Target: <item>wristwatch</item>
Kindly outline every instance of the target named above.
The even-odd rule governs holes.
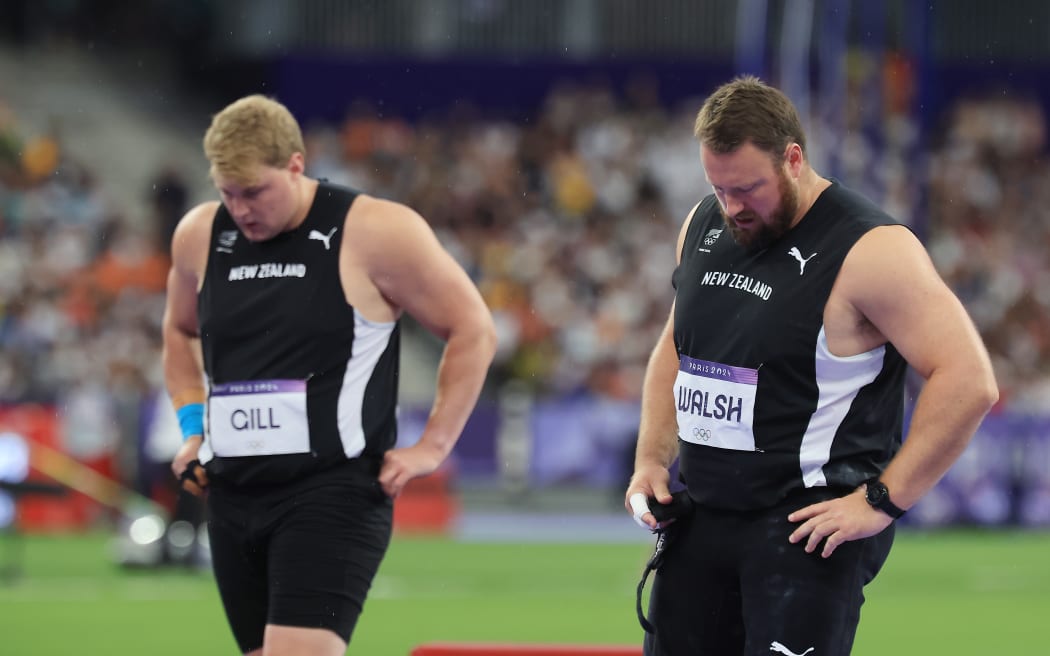
[[[867,503],[874,508],[882,511],[894,519],[897,519],[904,515],[906,511],[900,508],[891,502],[887,486],[876,478],[873,478],[866,482],[866,492],[865,494]]]

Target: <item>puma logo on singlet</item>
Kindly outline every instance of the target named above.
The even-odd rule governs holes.
[[[812,646],[800,654],[796,654],[779,642],[773,641],[771,644],[770,651],[775,652],[789,656],[804,656],[815,649]]]
[[[319,240],[324,243],[326,251],[330,249],[330,240],[338,228],[334,226],[327,235],[322,233],[317,230],[313,230],[309,233],[308,238],[314,240]]]
[[[788,254],[794,257],[800,264],[800,276],[804,274],[805,267],[809,260],[816,256],[816,252],[812,254],[808,257],[804,258],[797,247],[792,247],[788,252]]]

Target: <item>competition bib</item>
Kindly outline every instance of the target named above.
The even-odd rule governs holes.
[[[682,355],[674,389],[680,438],[687,442],[731,450],[756,451],[753,431],[753,420],[759,370],[732,366],[696,359]]]
[[[306,382],[302,380],[260,380],[219,384],[212,386],[208,404],[209,426],[208,439],[216,456],[226,457],[308,453],[310,449],[306,409]]]

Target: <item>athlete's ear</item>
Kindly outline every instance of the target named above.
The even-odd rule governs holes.
[[[784,154],[784,163],[792,177],[797,177],[805,160],[805,156],[800,145],[795,142],[791,142],[787,147]]]
[[[305,170],[305,158],[303,154],[299,152],[295,152],[290,157],[286,167],[289,171],[295,174],[302,174]]]

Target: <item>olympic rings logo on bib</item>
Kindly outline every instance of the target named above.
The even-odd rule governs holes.
[[[712,432],[707,429],[702,429],[694,426],[692,430],[693,436],[697,439],[701,441],[705,442],[709,441],[712,437]]]

